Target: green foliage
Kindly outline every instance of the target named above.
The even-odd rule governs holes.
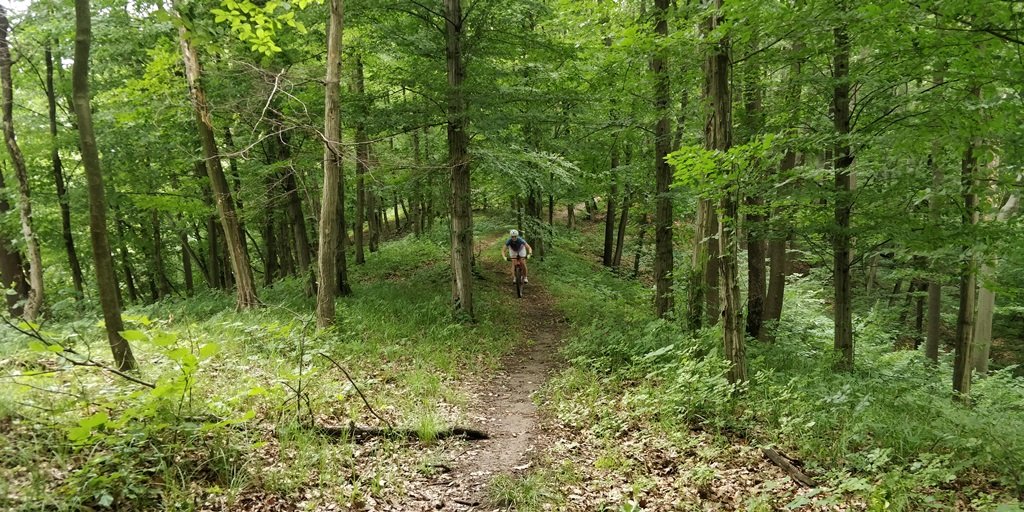
[[[894,351],[894,319],[877,309],[855,318],[858,346],[858,368],[853,374],[834,372],[831,323],[821,283],[816,276],[793,280],[787,288],[786,307],[773,344],[750,343],[747,353],[756,372],[738,395],[726,382],[717,328],[689,334],[673,323],[653,319],[645,301],[615,300],[638,292],[639,283],[598,275],[594,285],[580,286],[579,277],[594,272],[590,263],[580,260],[574,247],[548,259],[559,270],[552,285],[566,314],[578,325],[565,350],[572,364],[546,388],[546,398],[561,420],[600,439],[614,439],[630,430],[651,429],[672,440],[673,433],[690,428],[742,436],[747,442],[780,445],[799,456],[811,473],[823,476],[828,486],[840,494],[864,500],[874,510],[913,510],[947,507],[963,499],[984,501],[984,491],[965,491],[965,486],[995,481],[996,503],[1014,503],[1012,496],[1024,488],[1024,444],[1020,440],[1024,385],[1009,371],[1000,371],[976,383],[974,405],[967,409],[950,398],[947,380],[951,370],[948,359],[930,367],[918,351]],[[696,467],[689,474],[695,486],[708,480],[708,472]],[[826,503],[829,498],[802,497],[792,506]],[[577,238],[576,245],[594,242]]]

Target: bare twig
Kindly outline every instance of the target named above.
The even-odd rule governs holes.
[[[316,353],[328,360],[337,368],[342,372],[357,392],[372,415],[385,424],[388,428],[393,430],[394,426],[387,420],[378,414],[369,403],[367,399],[345,368],[330,356],[323,352]]]

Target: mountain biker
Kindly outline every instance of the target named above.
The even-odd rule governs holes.
[[[527,267],[525,259],[530,257],[533,251],[531,246],[527,243],[525,239],[519,236],[519,232],[515,229],[510,230],[510,238],[506,241],[501,250],[503,259],[506,261],[511,257],[515,259],[521,259],[523,274],[523,283],[528,283],[527,272]],[[515,262],[513,262],[513,284],[515,281]]]

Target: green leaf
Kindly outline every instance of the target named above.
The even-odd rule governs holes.
[[[213,356],[220,351],[220,345],[216,343],[210,343],[203,345],[199,350],[199,359],[203,360]]]
[[[148,336],[144,333],[138,330],[126,330],[121,332],[123,338],[128,341],[138,342],[142,342],[148,340]]]
[[[109,421],[109,417],[106,412],[100,411],[86,418],[84,418],[78,422],[79,426],[86,428],[92,429],[108,422]]]

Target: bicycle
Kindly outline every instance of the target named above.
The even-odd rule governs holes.
[[[516,256],[511,258],[514,264],[514,278],[517,297],[521,299],[523,295],[522,292],[524,275],[523,260],[528,259],[529,256],[525,257]]]

